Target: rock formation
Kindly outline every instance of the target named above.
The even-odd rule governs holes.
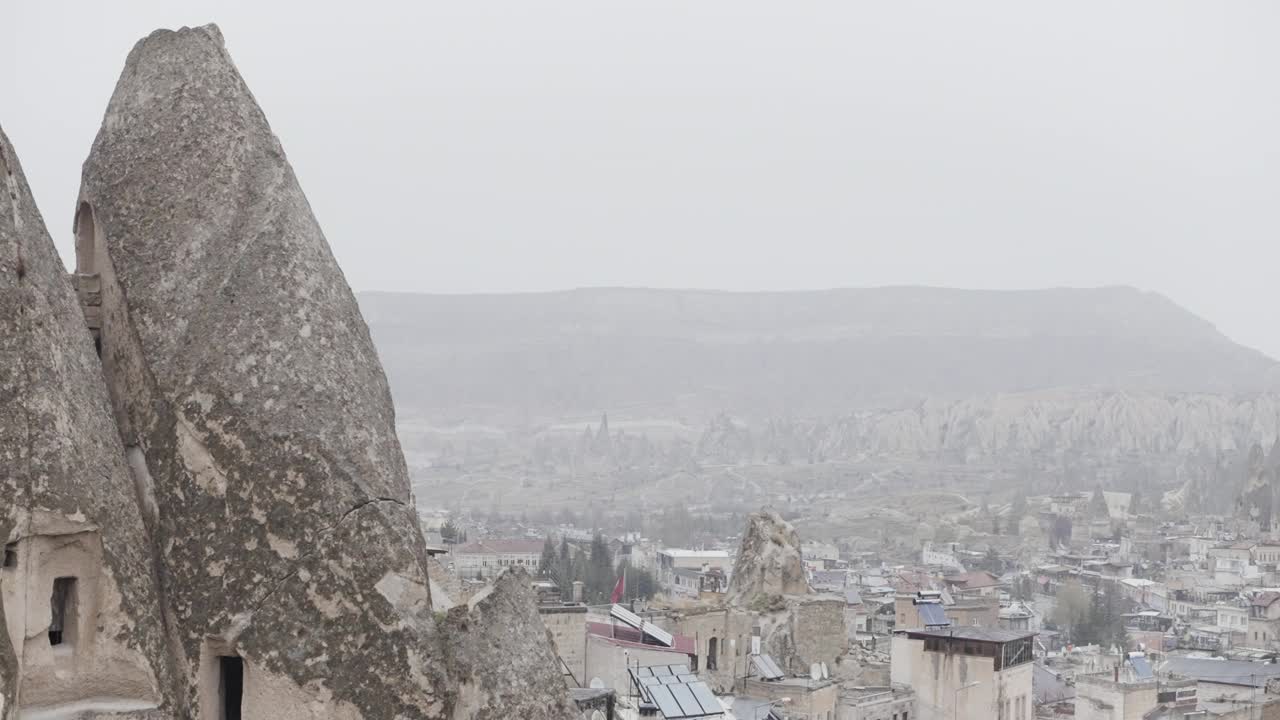
[[[794,528],[775,511],[763,510],[750,515],[743,534],[728,591],[728,598],[731,603],[742,605],[757,604],[778,596],[789,595],[804,595],[812,593],[805,574],[799,538]]]
[[[1261,532],[1270,532],[1276,529],[1280,502],[1280,442],[1276,442],[1269,455],[1256,443],[1250,450],[1247,457],[1244,483],[1238,500],[1237,515],[1238,519],[1256,526]]]
[[[802,559],[800,540],[794,528],[775,511],[762,510],[748,516],[727,594],[730,605],[754,614],[754,625],[760,632],[762,648],[792,674],[807,675],[812,664],[824,662],[834,666],[848,650],[848,638],[844,615],[844,599],[840,596],[815,594],[808,583]]]
[[[0,135],[0,166],[6,194],[0,205],[0,447],[6,472],[0,478],[0,537],[5,543],[0,659],[0,720],[19,707],[87,717],[340,719],[491,718],[562,719],[575,715],[526,575],[513,574],[442,620],[433,613],[428,566],[386,381],[364,321],[279,144],[225,50],[216,26],[149,35],[132,50],[84,169],[75,218],[76,270],[69,283],[6,140]]]
[[[527,652],[533,648],[551,648],[555,644],[528,594],[532,579],[523,568],[514,568],[500,575],[493,584],[472,597],[466,605],[450,609],[445,620],[447,649],[444,655],[457,696],[451,717],[470,720],[511,720],[515,718],[567,718],[572,713],[559,663],[550,655],[537,663],[504,656],[515,649]]]
[[[0,530],[5,559],[0,574],[8,642],[0,642],[0,689],[11,686],[13,695],[4,705],[26,709],[61,706],[92,698],[109,700],[117,707],[145,708],[169,705],[173,693],[171,665],[149,542],[122,447],[113,422],[100,368],[69,279],[34,203],[12,146],[0,131],[0,389]]]

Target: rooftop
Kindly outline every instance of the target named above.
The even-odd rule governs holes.
[[[944,629],[913,629],[905,631],[912,638],[934,637],[938,638],[982,641],[991,642],[1007,642],[1035,637],[1035,632],[994,628],[986,628],[971,626],[960,626]]]
[[[674,548],[666,548],[659,552],[671,557],[686,558],[727,559],[729,555],[728,551],[718,550],[693,550]]]
[[[1214,658],[1194,658],[1182,656],[1172,656],[1160,668],[1162,673],[1173,674],[1205,682],[1263,688],[1269,678],[1280,677],[1280,664],[1225,660]]]
[[[472,542],[455,547],[452,552],[456,555],[461,554],[540,554],[544,547],[544,541],[520,539],[491,539]]]

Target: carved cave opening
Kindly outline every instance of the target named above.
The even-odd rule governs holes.
[[[219,661],[221,720],[241,720],[242,703],[244,684],[244,666],[243,659],[237,656],[219,656]]]
[[[51,619],[48,630],[48,638],[50,646],[73,645],[76,639],[77,617],[77,579],[73,577],[59,577],[54,580],[51,596]]]

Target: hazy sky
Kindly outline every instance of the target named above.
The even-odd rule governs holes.
[[[80,170],[129,47],[152,29],[217,22],[243,75],[267,113],[354,288],[438,292],[538,290],[600,285],[768,289],[909,284],[994,288],[1128,284],[1165,293],[1239,341],[1280,356],[1280,4],[1272,2],[765,2],[684,0],[632,2],[401,2],[285,3],[249,2],[0,2],[0,120],[13,141],[64,258],[70,258],[72,214]]]

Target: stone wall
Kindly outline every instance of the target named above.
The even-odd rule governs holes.
[[[572,677],[566,678],[571,686],[587,687],[590,679],[585,677],[586,625],[587,609],[586,605],[545,605],[538,608],[541,618],[554,643],[557,654]]]

